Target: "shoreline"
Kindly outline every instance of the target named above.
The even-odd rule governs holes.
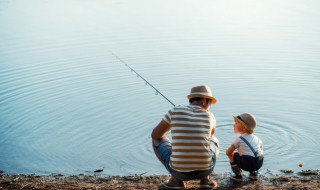
[[[162,183],[169,179],[170,175],[156,175],[144,176],[143,174],[126,176],[105,176],[98,174],[89,175],[85,174],[66,176],[62,174],[39,175],[35,174],[17,174],[11,175],[0,172],[0,190],[5,189],[9,190],[18,189],[33,189],[42,190],[65,189],[69,190],[92,189],[108,190],[113,189],[126,189],[130,190],[141,189],[156,189]],[[257,189],[320,189],[320,170],[302,170],[302,172],[295,173],[291,170],[281,170],[282,174],[259,175],[259,179],[256,181],[250,181],[246,176],[241,183],[236,183],[229,180],[229,173],[219,174],[212,174],[211,177],[218,182],[218,189],[248,189],[252,190]],[[199,180],[194,180],[192,181],[185,181],[186,189],[193,190],[199,189]]]

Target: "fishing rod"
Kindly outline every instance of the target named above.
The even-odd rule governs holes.
[[[110,53],[122,63],[126,66],[132,70],[130,71],[132,71],[137,74],[137,76],[141,78],[141,79],[145,81],[146,85],[148,85],[152,87],[156,92],[155,94],[157,94],[155,95],[159,94],[164,98],[170,103],[174,106],[176,105],[173,103],[165,96],[156,88],[149,82],[137,72],[128,64],[115,54],[112,52]]]

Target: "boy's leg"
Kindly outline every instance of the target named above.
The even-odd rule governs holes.
[[[252,166],[252,171],[248,171],[250,172],[249,174],[249,178],[252,180],[257,180],[258,178],[258,174],[259,174],[258,170],[262,167],[263,163],[263,157],[259,157],[259,159],[256,158],[255,160],[256,164],[254,164],[253,168]]]
[[[238,164],[241,168],[243,170],[250,172],[254,171],[258,171],[261,168],[263,160],[257,160],[260,159],[252,156],[244,155],[240,157],[242,158],[241,159],[239,164]]]
[[[230,179],[235,180],[233,181],[238,181],[238,182],[242,180],[242,174],[240,166],[241,159],[241,155],[240,157],[239,153],[235,152],[233,155],[233,162],[230,162],[232,172],[234,173],[230,175]]]
[[[257,180],[258,178],[258,171],[250,171],[249,175],[249,179],[253,180]]]

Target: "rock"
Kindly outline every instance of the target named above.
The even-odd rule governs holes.
[[[293,170],[280,170],[280,172],[285,173],[294,173]]]
[[[319,175],[319,170],[302,170],[302,171],[298,173],[301,175],[306,175],[304,176],[311,175]]]

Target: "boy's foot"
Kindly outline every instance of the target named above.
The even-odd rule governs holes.
[[[242,180],[242,175],[240,174],[241,175],[237,175],[233,173],[230,175],[230,179],[237,182],[241,182]]]
[[[218,187],[217,182],[211,179],[206,177],[206,178],[201,179],[200,182],[200,188],[203,189],[216,189]]]
[[[258,178],[258,172],[254,171],[252,172],[250,172],[249,177],[249,179],[253,180],[257,180]]]
[[[181,189],[185,189],[185,187],[184,182],[175,178],[171,177],[169,181],[162,184],[158,187],[159,190],[167,189],[171,190],[170,189],[180,190]]]

